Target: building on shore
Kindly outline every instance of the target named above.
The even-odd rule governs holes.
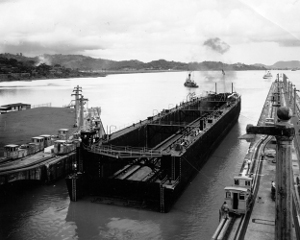
[[[31,108],[31,105],[29,104],[19,103],[15,103],[13,104],[9,104],[0,106],[0,114],[3,114],[8,112],[17,111],[21,111],[26,110]]]

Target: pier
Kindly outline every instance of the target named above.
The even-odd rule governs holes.
[[[3,147],[4,157],[0,157],[0,187],[19,181],[39,181],[45,183],[50,183],[71,173],[75,170],[74,167],[78,155],[76,151],[79,144],[78,133],[83,129],[91,127],[96,121],[99,129],[104,129],[100,120],[94,118],[98,114],[96,108],[88,110],[91,112],[85,117],[83,107],[87,100],[81,94],[82,89],[78,86],[74,88],[72,96],[75,96],[74,109],[68,108],[37,108],[15,113],[13,117],[10,112],[0,116],[5,122],[5,129],[0,129],[6,133],[6,138],[2,136],[6,141],[14,141],[18,144],[8,144]],[[19,119],[23,119],[23,128],[13,127],[19,125]],[[22,134],[16,134],[17,131],[26,133],[24,137]],[[56,116],[49,120],[50,115]],[[48,132],[57,134],[51,135]],[[37,134],[35,137],[30,134]],[[18,138],[25,139],[20,141]]]
[[[272,83],[264,104],[257,126],[247,125],[246,134],[240,137],[251,142],[249,149],[245,157],[239,174],[235,179],[239,176],[251,177],[253,184],[250,189],[252,198],[244,214],[236,214],[236,211],[230,210],[230,218],[224,219],[220,214],[220,223],[211,239],[245,239],[249,240],[256,239],[270,240],[289,239],[300,239],[300,224],[299,217],[300,213],[299,176],[299,120],[300,116],[299,105],[299,96],[296,94],[297,90],[293,87],[292,83],[287,81],[287,76],[283,73],[280,77],[278,74],[276,81]],[[225,187],[225,192],[229,191],[229,187]],[[231,199],[229,198],[224,200],[227,201]]]
[[[0,185],[3,185],[17,181],[30,180],[41,181],[47,183],[52,182],[64,176],[72,171],[73,165],[76,157],[75,152],[62,156],[57,156],[50,154],[45,154],[42,152],[23,159],[12,162],[1,164],[0,173]]]

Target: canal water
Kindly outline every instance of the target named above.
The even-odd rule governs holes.
[[[36,185],[20,189],[0,197],[0,239],[21,240],[43,239],[50,240],[59,240],[76,239],[80,240],[99,239],[159,239],[163,240],[196,239],[210,239],[218,224],[218,211],[224,197],[224,186],[232,184],[234,173],[238,172],[249,145],[250,144],[237,138],[245,133],[246,124],[256,124],[271,84],[277,73],[285,73],[296,86],[300,76],[300,71],[273,71],[273,80],[263,80],[264,71],[252,71],[226,72],[224,77],[220,71],[213,72],[193,72],[192,76],[200,88],[189,90],[183,86],[187,72],[172,72],[112,75],[102,78],[64,79],[32,81],[0,82],[0,105],[22,102],[37,106],[48,105],[59,107],[68,105],[73,98],[71,95],[74,88],[79,85],[85,98],[88,98],[88,107],[101,107],[101,118],[108,133],[113,132],[153,115],[164,109],[168,109],[174,107],[182,101],[186,101],[190,93],[194,92],[198,95],[204,94],[208,91],[215,91],[215,82],[219,92],[231,90],[233,82],[233,89],[242,95],[242,110],[238,121],[232,130],[222,142],[196,177],[189,185],[169,213],[165,214],[143,210],[93,203],[86,198],[75,203],[70,201],[63,178],[52,185]]]

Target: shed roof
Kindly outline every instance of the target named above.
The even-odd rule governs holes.
[[[224,188],[226,192],[227,189],[229,191],[230,190],[242,192],[246,192],[250,190],[248,189],[243,187],[235,186],[228,186]]]
[[[18,147],[20,145],[12,144],[8,144],[8,145],[3,146],[5,147]]]
[[[0,106],[3,107],[7,107],[22,106],[32,106],[30,104],[20,103],[14,103],[12,104],[8,104]]]

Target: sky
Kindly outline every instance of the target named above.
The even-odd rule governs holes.
[[[154,0],[0,0],[0,53],[21,53],[26,56],[38,56],[44,54],[75,54],[118,61],[125,60],[137,60],[145,62],[161,59],[184,62],[219,61],[231,64],[239,62],[247,64],[261,63],[271,65],[278,61],[300,60],[300,0]]]

